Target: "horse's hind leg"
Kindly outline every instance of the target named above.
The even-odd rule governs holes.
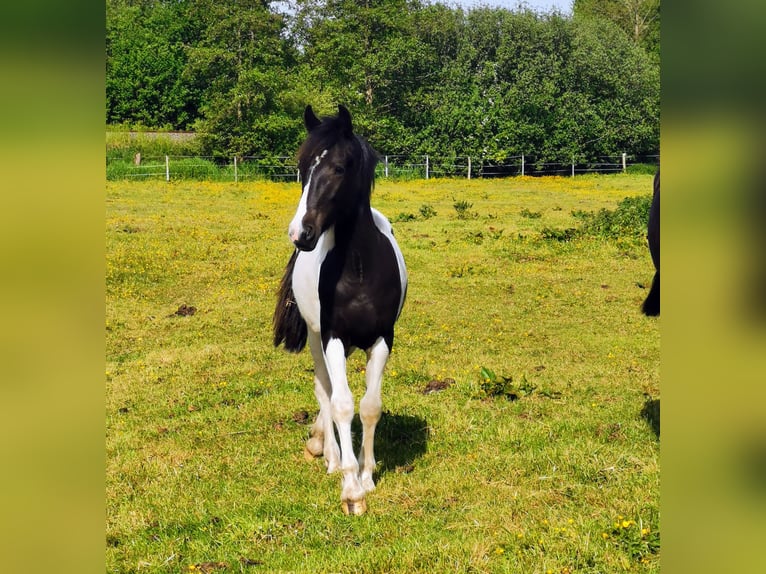
[[[363,489],[368,492],[374,489],[373,473],[376,465],[373,446],[376,426],[381,417],[382,404],[381,397],[382,376],[389,354],[388,347],[383,339],[379,338],[373,346],[367,350],[366,383],[366,392],[360,402],[360,417],[363,427],[363,434],[361,447],[358,459],[360,464],[360,477]]]
[[[659,270],[655,273],[649,293],[642,306],[643,313],[648,316],[660,316],[660,274]]]
[[[329,407],[324,405],[325,403],[329,405],[329,399],[323,382],[320,377],[314,376],[314,387],[315,395],[320,406],[320,408],[315,421],[311,427],[308,440],[306,442],[304,453],[305,459],[310,460],[323,456],[325,449],[325,429],[327,422]],[[325,464],[329,465],[332,455],[325,460]],[[331,472],[337,469],[337,461],[332,469],[327,470]],[[339,461],[339,453],[335,459]]]
[[[333,428],[331,401],[332,387],[322,351],[321,340],[317,333],[310,332],[308,337],[315,368],[314,387],[315,394],[320,408],[317,418],[310,430],[310,437],[307,442],[304,453],[307,459],[324,455],[328,473],[334,472],[340,468],[340,453]]]

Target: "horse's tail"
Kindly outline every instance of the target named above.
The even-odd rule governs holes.
[[[650,291],[645,300],[642,306],[643,313],[648,316],[660,316],[660,273],[658,270],[654,276]]]
[[[295,300],[292,284],[292,276],[296,260],[299,252],[295,250],[288,263],[281,281],[273,321],[274,346],[276,347],[283,343],[286,350],[290,352],[298,353],[304,348],[307,341],[307,324],[301,315]]]

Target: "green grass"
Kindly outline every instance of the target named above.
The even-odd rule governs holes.
[[[167,134],[158,134],[151,136],[140,132],[134,133],[117,130],[119,131],[106,131],[106,156],[108,160],[132,163],[136,153],[141,153],[144,158],[151,157],[162,158],[166,155],[175,156],[191,156],[198,155],[202,152],[199,141],[195,138],[176,142]],[[122,177],[122,174],[106,174],[109,179]]]
[[[377,434],[377,490],[368,496],[368,514],[353,519],[340,513],[340,475],[325,475],[321,461],[305,462],[302,452],[308,429],[302,413],[316,414],[309,354],[291,355],[271,346],[271,319],[278,282],[291,251],[285,232],[301,191],[296,183],[107,182],[106,372],[107,462],[106,570],[110,572],[533,572],[659,572],[659,440],[642,414],[659,395],[659,321],[645,318],[638,311],[654,273],[647,247],[630,232],[616,239],[583,227],[603,210],[616,211],[622,199],[649,195],[652,179],[649,174],[494,180],[441,180],[377,183],[372,203],[392,219],[403,213],[394,230],[408,264],[410,287],[383,385],[384,415]],[[363,353],[349,359],[350,382],[358,402],[363,386]],[[545,230],[578,230],[568,241],[546,238]],[[197,308],[192,316],[175,314],[182,304]],[[422,392],[434,380],[442,383],[439,392]]]

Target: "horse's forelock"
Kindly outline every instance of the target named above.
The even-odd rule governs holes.
[[[321,155],[323,151],[328,150],[341,141],[348,140],[348,135],[344,132],[344,128],[339,119],[335,117],[323,118],[322,123],[317,126],[310,132],[298,151],[298,168],[302,179],[306,178],[317,157]],[[359,176],[361,181],[359,183],[371,191],[374,181],[374,172],[379,158],[377,154],[366,140],[355,134],[351,134],[351,140],[358,144],[353,147],[359,150],[359,155],[354,158],[360,162]]]

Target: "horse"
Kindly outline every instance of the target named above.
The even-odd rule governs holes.
[[[288,235],[295,247],[280,284],[273,322],[274,346],[283,345],[288,352],[300,352],[308,341],[314,364],[314,392],[319,405],[319,412],[311,428],[304,452],[308,460],[323,455],[327,473],[342,472],[341,505],[345,515],[361,515],[367,511],[366,494],[375,488],[373,474],[376,464],[373,448],[375,429],[381,417],[381,389],[383,372],[393,345],[395,324],[401,313],[407,290],[407,270],[390,222],[370,204],[378,155],[367,141],[353,132],[352,118],[348,110],[340,104],[337,116],[317,118],[310,105],[305,108],[303,121],[308,135],[298,151],[298,168],[303,188],[296,212],[288,228]],[[358,460],[353,451],[351,425],[354,414],[354,400],[347,380],[346,359],[356,348],[366,352],[366,392],[358,405],[363,433]],[[340,445],[336,440],[333,423],[337,429]]]
[[[649,215],[647,235],[650,252],[655,268],[655,273],[650,290],[642,306],[643,313],[648,316],[659,316],[660,312],[660,172],[659,167],[654,177],[653,190],[653,197]]]

